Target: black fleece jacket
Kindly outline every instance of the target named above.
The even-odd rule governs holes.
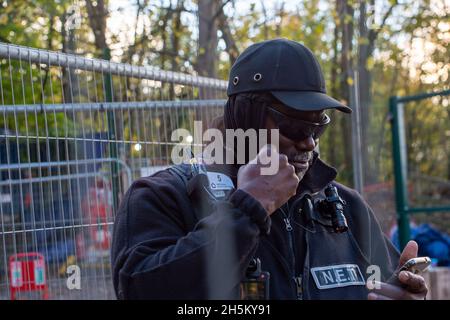
[[[333,266],[356,267],[365,280],[369,274],[365,272],[369,265],[377,265],[381,271],[381,280],[389,278],[398,263],[399,254],[382,232],[371,210],[357,192],[333,181],[337,172],[317,158],[301,182],[297,193],[284,208],[278,209],[270,218],[259,202],[245,192],[238,189],[226,200],[216,202],[208,208],[209,212],[200,216],[196,211],[182,179],[170,169],[161,171],[150,177],[140,178],[132,184],[121,203],[115,222],[112,249],[113,282],[118,299],[239,299],[239,283],[243,279],[250,259],[256,256],[262,260],[262,270],[270,272],[270,299],[365,299],[368,294],[363,284],[351,280],[329,286],[321,287],[321,281],[327,283],[329,272],[342,276]],[[342,235],[333,233],[328,227],[306,214],[301,214],[304,196],[317,196],[328,183],[333,183],[346,203],[344,212],[349,224],[349,232]],[[231,166],[222,165],[211,170],[226,173],[236,184],[236,172]],[[293,230],[287,231],[285,217],[292,222]]]

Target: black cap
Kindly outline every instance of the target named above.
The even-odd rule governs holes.
[[[286,39],[275,39],[254,44],[247,48],[238,58],[231,68],[227,92],[228,96],[246,92],[269,91],[282,103],[294,109],[304,111],[314,111],[333,108],[349,113],[353,110],[326,94],[325,82],[321,68],[317,60],[309,49],[300,43]]]

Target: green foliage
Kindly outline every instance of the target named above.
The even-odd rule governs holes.
[[[369,138],[367,148],[376,182],[388,182],[393,180],[388,98],[393,95],[401,96],[448,89],[450,65],[448,8],[443,0],[432,1],[426,0],[399,3],[395,0],[380,0],[368,11],[366,24],[370,33],[359,35],[358,16],[362,1],[346,1],[355,12],[353,16],[337,10],[335,1],[326,2],[318,0],[300,1],[290,8],[282,5],[283,1],[237,1],[227,2],[224,8],[231,34],[240,52],[254,42],[277,37],[284,37],[304,43],[317,55],[325,74],[328,92],[343,101],[348,95],[341,83],[355,86],[355,78],[347,76],[345,66],[341,66],[342,50],[342,26],[339,20],[352,24],[354,31],[350,56],[357,67],[358,49],[373,45],[373,50],[364,62],[371,78],[370,93],[370,105],[361,107],[369,109],[369,117],[366,125]],[[139,23],[131,24],[131,38],[123,40],[120,33],[107,33],[114,60],[136,64],[149,64],[167,70],[195,73],[198,55],[204,53],[197,46],[197,2],[188,0],[163,1],[139,1]],[[97,55],[84,3],[80,0],[76,13],[80,19],[72,26],[69,22],[74,17],[72,1],[16,0],[0,2],[0,41],[53,50],[67,49],[70,31],[74,37],[77,53]],[[450,179],[448,122],[450,118],[448,102],[428,99],[415,106],[410,105],[405,113],[408,135],[408,152],[411,171],[426,176]],[[58,70],[35,65],[30,71],[27,64],[21,65],[4,59],[0,64],[3,104],[59,103],[67,100]],[[344,136],[344,123],[349,122],[351,117],[332,111],[332,126],[321,140],[320,147],[322,157],[340,170],[338,180],[351,185],[352,169],[345,156],[350,147]],[[193,99],[201,94],[198,89],[183,87],[174,95],[174,88],[166,86],[143,95],[138,83],[113,77],[116,100],[137,99]],[[82,130],[81,124],[101,131],[105,118],[100,114],[90,122],[58,114],[47,119],[50,134],[76,136]],[[140,117],[124,115],[123,139],[138,139],[138,133],[129,128],[137,123],[146,122],[150,131],[147,136],[164,139],[168,132],[162,132],[162,122],[170,120],[167,115],[157,114],[149,111]],[[0,129],[6,126],[31,135],[45,126],[44,117],[40,109],[26,118],[22,115],[0,117]],[[218,50],[218,75],[226,80],[231,66],[222,41]],[[87,88],[97,88],[97,95],[91,94],[90,100],[104,101],[101,78],[95,84],[92,76],[87,73],[80,76]],[[187,126],[188,120],[196,116],[195,112],[188,115],[179,113],[176,118]],[[383,16],[391,5],[394,6],[389,18],[382,22]],[[149,154],[155,155],[159,149],[147,146]],[[428,201],[418,196],[417,201]],[[376,33],[375,41],[370,37]]]

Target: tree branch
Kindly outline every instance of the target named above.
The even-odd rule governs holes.
[[[373,29],[370,30],[369,35],[369,40],[370,42],[374,42],[376,39],[379,33],[383,28],[385,25],[387,20],[391,14],[395,6],[396,7],[398,5],[398,1],[396,0],[389,8],[385,14],[382,19],[382,22],[379,28],[375,30]]]
[[[220,8],[222,8],[218,16],[218,26],[222,32],[222,38],[224,41],[226,45],[227,51],[230,57],[230,63],[232,66],[236,60],[239,54],[239,52],[235,41],[232,34],[229,26],[224,12],[223,11],[223,6]]]
[[[227,0],[223,2],[222,3],[221,5],[211,19],[211,21],[213,21],[221,14],[223,14],[223,10],[224,6],[228,4],[228,3],[232,1],[233,0]]]

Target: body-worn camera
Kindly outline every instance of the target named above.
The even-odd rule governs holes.
[[[348,226],[347,221],[343,213],[344,211],[344,207],[345,202],[339,195],[336,187],[330,184],[324,190],[326,198],[318,202],[318,208],[321,213],[325,216],[329,217],[331,221],[332,225],[334,231],[338,233],[346,232],[348,230]]]
[[[246,271],[246,278],[242,281],[240,285],[240,300],[265,300],[269,299],[269,287],[270,273],[266,271],[261,271],[261,262],[259,258],[253,258],[250,263]]]

